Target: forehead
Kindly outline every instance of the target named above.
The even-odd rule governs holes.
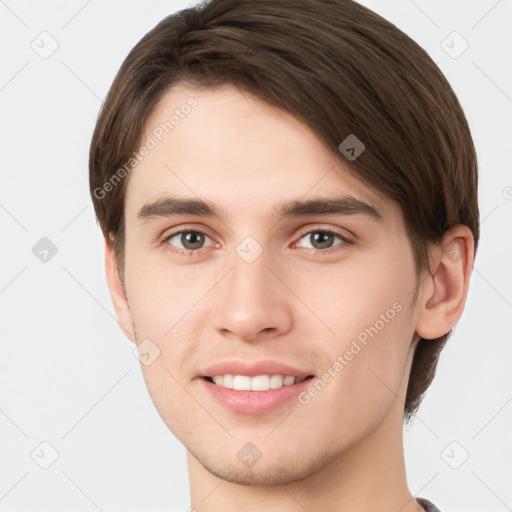
[[[147,119],[138,147],[145,145],[151,148],[130,173],[126,197],[126,214],[132,217],[146,203],[166,196],[207,198],[231,211],[242,211],[248,208],[270,211],[283,200],[296,200],[308,198],[350,196],[383,209],[388,201],[357,179],[339,159],[335,159],[309,127],[290,114],[232,86],[203,90],[182,86],[170,90],[153,109]]]

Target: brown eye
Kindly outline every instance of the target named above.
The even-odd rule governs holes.
[[[335,235],[320,231],[308,234],[310,242],[316,247],[314,248],[323,249],[329,248],[332,246]]]
[[[321,230],[317,229],[302,234],[301,239],[305,239],[309,241],[313,247],[309,248],[316,249],[322,251],[336,246],[350,244],[351,242],[349,239],[336,232],[328,230]],[[336,238],[342,241],[340,243],[334,243]]]
[[[167,243],[173,247],[182,250],[178,252],[189,251],[194,251],[202,248],[206,238],[210,239],[207,235],[199,231],[191,230],[184,230],[179,232],[172,234],[165,238],[164,243]],[[172,239],[176,239],[175,243],[171,243]]]

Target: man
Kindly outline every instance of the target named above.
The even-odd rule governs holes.
[[[90,155],[90,187],[95,210],[105,238],[107,280],[119,324],[139,349],[145,381],[161,418],[187,449],[192,508],[202,512],[267,510],[436,511],[435,504],[408,491],[403,454],[402,423],[411,419],[432,379],[441,350],[464,309],[478,238],[477,167],[474,147],[464,113],[446,79],[424,51],[396,27],[359,4],[345,0],[214,0],[166,18],[139,42],[125,60],[106,99],[93,136]]]

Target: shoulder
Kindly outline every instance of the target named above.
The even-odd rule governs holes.
[[[424,508],[426,512],[441,512],[433,503],[428,500],[424,498],[417,497],[416,499],[419,504]]]

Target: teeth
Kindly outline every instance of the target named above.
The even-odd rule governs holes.
[[[298,383],[303,381],[304,377],[300,378],[296,378],[293,376],[271,375],[261,375],[253,377],[227,374],[212,377],[212,379],[215,384],[226,388],[238,390],[267,391],[270,389],[276,389],[281,387]]]

